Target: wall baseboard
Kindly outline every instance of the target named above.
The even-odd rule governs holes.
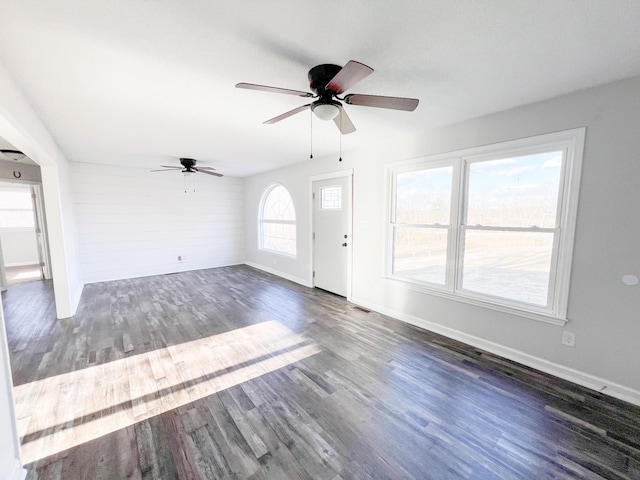
[[[110,275],[84,277],[84,284],[87,285],[91,284],[138,278],[143,278],[153,276],[159,276],[194,271],[238,265],[244,264],[246,262],[239,260],[235,261],[210,264],[206,264],[202,263],[194,264],[187,262],[179,263],[180,267],[168,269],[154,270],[152,271]]]
[[[410,324],[467,344],[521,364],[563,379],[606,395],[640,406],[640,391],[610,381],[587,373],[564,366],[469,334],[411,315],[398,311],[355,297],[350,300],[355,304]]]
[[[245,261],[244,264],[277,276],[281,277],[309,288],[313,288],[313,285],[308,281],[304,279],[290,275],[285,273],[253,262]]]

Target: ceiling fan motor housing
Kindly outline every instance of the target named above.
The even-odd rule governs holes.
[[[310,88],[323,100],[331,101],[334,92],[324,90],[326,86],[342,68],[340,66],[332,64],[321,64],[310,69],[308,73],[308,77],[310,84]]]
[[[194,172],[194,168],[196,163],[196,159],[184,158],[180,158],[180,161],[181,165],[186,169],[182,171],[184,172]]]

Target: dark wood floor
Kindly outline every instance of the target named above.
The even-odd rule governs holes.
[[[30,479],[364,479],[640,479],[640,409],[381,315],[360,311],[340,297],[287,282],[244,265],[161,276],[87,285],[76,317],[57,321],[49,282],[18,284],[3,295],[21,436]]]

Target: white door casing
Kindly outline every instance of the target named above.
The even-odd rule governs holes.
[[[44,216],[44,207],[42,195],[42,188],[40,184],[31,185],[31,193],[33,201],[33,210],[36,233],[38,253],[42,279],[51,279],[52,277],[49,256],[48,239],[46,231],[46,220]]]
[[[312,182],[313,214],[313,286],[350,298],[351,290],[350,279],[351,275],[352,219],[352,174],[349,170],[346,174],[340,172],[332,178],[319,179]]]

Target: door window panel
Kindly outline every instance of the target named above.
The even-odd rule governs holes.
[[[340,184],[335,186],[321,187],[320,190],[320,209],[325,210],[337,210],[341,209],[342,199],[342,190]]]

